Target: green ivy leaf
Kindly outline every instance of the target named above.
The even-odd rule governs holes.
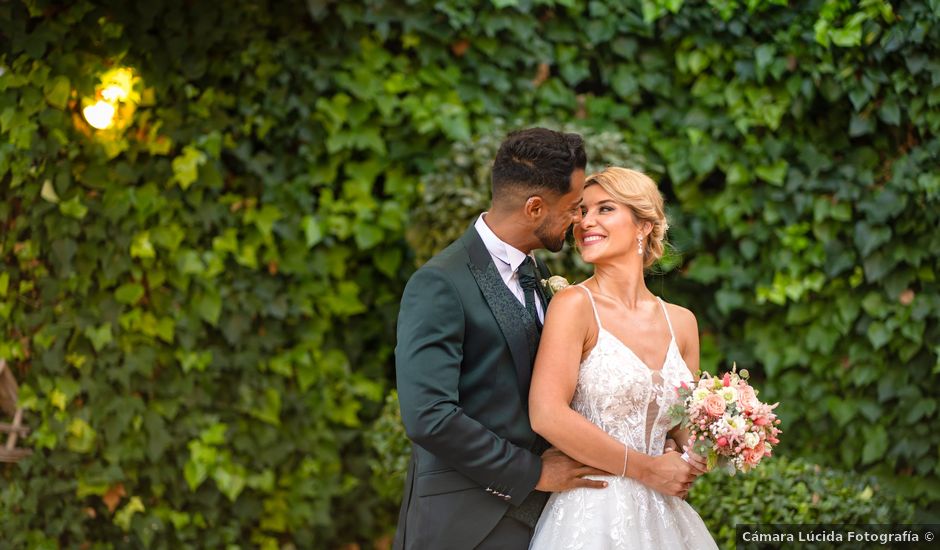
[[[175,182],[184,190],[188,189],[198,178],[198,171],[199,167],[206,162],[206,155],[201,151],[192,145],[188,145],[184,147],[182,155],[176,157],[172,162],[173,178],[171,180]]]
[[[319,221],[316,217],[307,215],[303,218],[302,225],[304,232],[306,245],[309,249],[321,242],[323,238],[323,233]]]
[[[264,398],[260,403],[256,401],[255,404],[256,406],[250,411],[251,415],[260,420],[275,426],[280,426],[281,397],[279,392],[273,388],[269,388],[265,390]]]
[[[201,352],[182,350],[176,350],[175,357],[179,362],[184,374],[194,370],[201,372],[205,370],[211,363],[213,355],[211,351],[205,351]]]
[[[789,165],[786,161],[781,159],[770,165],[761,165],[755,168],[756,175],[767,182],[777,185],[783,185],[788,171]]]
[[[52,183],[51,179],[46,179],[43,184],[40,195],[45,200],[51,203],[55,204],[59,204],[61,200],[58,196]]]
[[[232,502],[236,500],[244,488],[246,483],[246,474],[245,470],[242,466],[226,463],[221,465],[213,471],[213,478],[222,493]]]
[[[69,424],[68,429],[68,435],[66,441],[68,448],[72,451],[83,454],[89,453],[94,449],[97,439],[97,435],[94,429],[84,420],[80,418],[73,418]]]
[[[184,478],[191,491],[195,491],[205,480],[208,476],[208,469],[206,464],[189,459],[184,466]]]
[[[862,254],[865,258],[882,245],[890,241],[892,234],[890,227],[873,227],[864,221],[859,221],[855,226],[854,236],[856,245]]]
[[[84,329],[83,333],[91,342],[95,351],[99,352],[113,340],[112,331],[110,323],[105,323],[97,327],[89,326]]]
[[[384,235],[382,229],[368,222],[358,222],[355,226],[355,238],[357,246],[360,250],[368,250],[374,247],[381,242]]]
[[[896,126],[900,125],[901,120],[900,107],[895,96],[890,96],[884,100],[879,110],[879,117],[888,124]]]
[[[866,429],[865,438],[865,443],[862,452],[862,464],[870,464],[882,458],[887,450],[888,446],[888,440],[887,433],[884,427],[879,425],[873,428]]]
[[[867,332],[868,337],[875,349],[881,348],[891,340],[891,332],[883,322],[875,321],[869,325]]]
[[[135,496],[130,498],[129,502],[120,510],[115,515],[113,523],[127,533],[130,529],[134,514],[145,512],[145,507],[140,497]]]
[[[386,248],[377,251],[373,257],[376,267],[384,274],[389,277],[394,277],[401,264],[402,258],[402,253],[400,249],[394,248]]]
[[[250,211],[246,214],[245,221],[254,224],[265,239],[270,238],[274,223],[281,219],[282,215],[279,209],[272,205],[266,205],[259,210]]]
[[[150,239],[150,235],[149,231],[142,231],[135,235],[131,243],[130,250],[130,256],[143,259],[150,259],[156,257],[155,249]]]
[[[175,252],[185,238],[185,230],[178,224],[174,223],[155,228],[151,231],[153,243],[162,247],[171,253]]]
[[[238,253],[238,245],[237,230],[233,228],[229,228],[224,231],[222,235],[213,238],[212,243],[212,247],[214,251],[236,254]]]
[[[47,82],[44,87],[45,97],[49,104],[58,109],[65,109],[71,90],[70,80],[65,76],[59,75]]]
[[[135,304],[144,294],[144,289],[142,285],[135,283],[128,283],[120,286],[115,292],[115,298],[118,302],[130,305]]]
[[[217,326],[222,307],[221,297],[216,291],[206,291],[198,296],[194,303],[196,311],[202,319],[211,325]]]
[[[87,207],[83,205],[79,197],[77,195],[70,199],[59,203],[59,209],[62,214],[80,220],[84,219],[88,211]]]

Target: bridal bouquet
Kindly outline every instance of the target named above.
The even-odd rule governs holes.
[[[732,475],[738,470],[746,472],[758,465],[763,458],[771,456],[773,447],[779,442],[777,437],[781,432],[777,427],[780,423],[773,411],[779,403],[771,405],[760,402],[757,398],[757,391],[747,383],[748,373],[745,369],[738,373],[735,365],[732,370],[719,378],[704,372],[698,382],[691,387],[684,383],[676,389],[681,402],[674,405],[668,410],[674,426],[679,425],[689,431],[693,452],[706,458],[708,469],[717,466]]]

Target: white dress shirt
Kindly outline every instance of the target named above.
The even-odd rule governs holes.
[[[488,213],[484,212],[478,218],[474,226],[491,256],[494,264],[506,285],[524,307],[525,303],[525,295],[520,283],[517,270],[526,258],[526,254],[501,240],[487,225],[483,217]],[[535,304],[540,323],[545,321],[541,301],[536,293]],[[529,255],[535,261],[534,255]]]

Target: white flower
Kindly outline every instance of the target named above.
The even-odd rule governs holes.
[[[740,415],[735,415],[727,418],[726,421],[727,425],[732,431],[742,433],[747,429],[746,420]]]
[[[540,281],[544,288],[549,291],[551,295],[553,295],[571,285],[563,276],[554,275],[547,279],[543,279]]]
[[[719,391],[718,389],[718,394],[722,396],[727,403],[733,403],[737,401],[737,390],[733,387],[722,387]]]
[[[752,449],[758,444],[760,439],[757,433],[749,432],[744,435],[744,443],[747,448]]]
[[[692,396],[694,402],[700,402],[704,400],[710,393],[710,392],[707,388],[703,388],[699,387],[693,391]]]

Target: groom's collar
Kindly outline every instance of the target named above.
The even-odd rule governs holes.
[[[503,241],[489,228],[484,219],[487,213],[483,212],[478,218],[474,226],[488,252],[494,257],[508,265],[513,273],[525,260],[528,256],[516,248]]]

